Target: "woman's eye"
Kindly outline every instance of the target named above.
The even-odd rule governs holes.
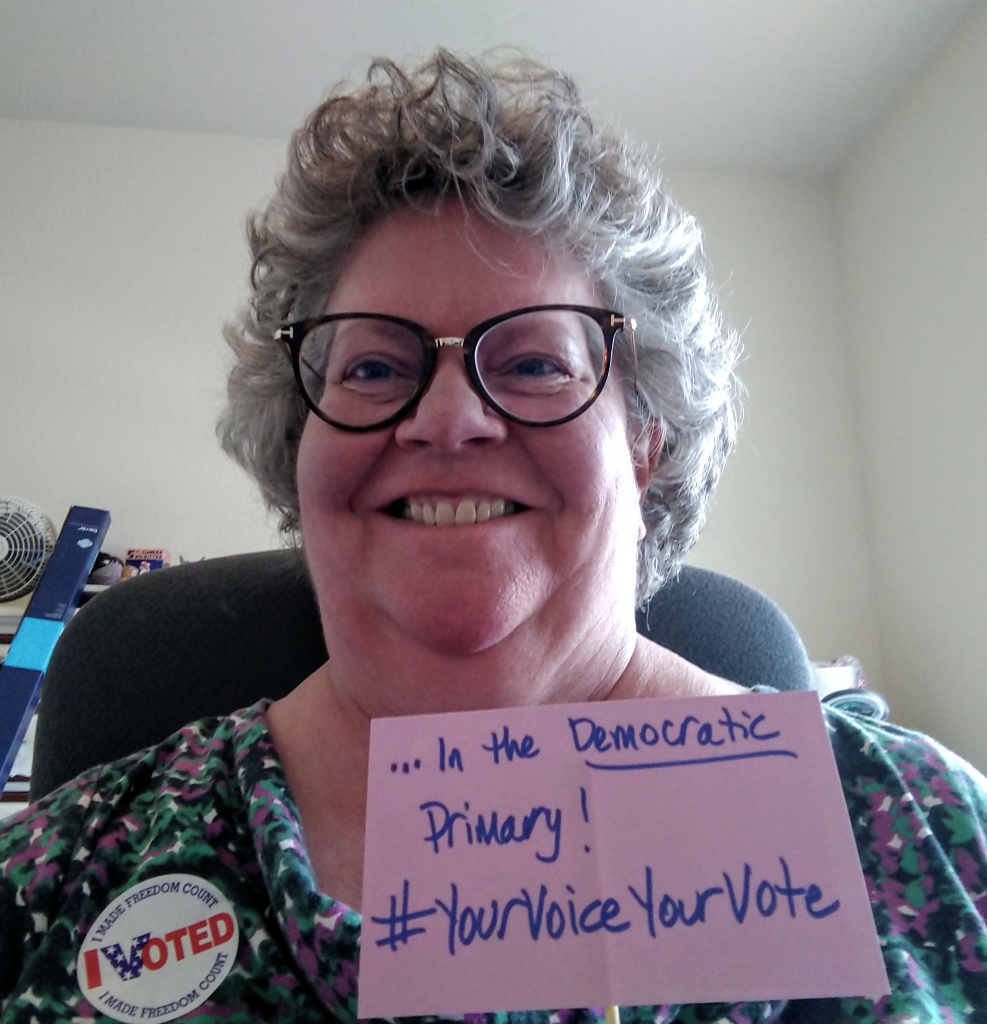
[[[569,372],[555,360],[542,356],[533,354],[516,358],[511,365],[505,368],[503,372],[512,373],[523,377],[570,376]]]
[[[373,381],[382,381],[390,379],[396,375],[401,375],[395,368],[382,360],[374,360],[368,359],[356,364],[348,369],[342,380]]]
[[[575,382],[587,381],[594,376],[588,329],[576,315],[566,316],[554,313],[535,313],[513,317],[500,323],[481,338],[476,350],[476,366],[481,377],[494,393],[498,389],[521,395],[565,389]]]
[[[369,356],[349,363],[340,375],[338,382],[343,388],[380,400],[398,395],[407,395],[418,385],[419,371],[418,367],[392,357]]]
[[[481,374],[489,386],[508,389],[561,388],[574,379],[581,378],[577,360],[573,358],[573,353],[564,346],[557,345],[550,347],[542,346],[536,349],[514,347],[513,351],[491,348],[484,352],[479,367]]]
[[[355,389],[379,388],[387,385],[401,386],[408,382],[417,382],[421,368],[420,349],[416,352],[416,347],[386,338],[371,338],[352,333],[338,340],[330,351],[327,377],[331,382]]]

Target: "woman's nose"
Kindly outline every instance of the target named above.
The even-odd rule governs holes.
[[[410,414],[398,424],[395,433],[396,442],[408,444],[428,444],[451,449],[468,444],[500,442],[507,435],[507,422],[491,409],[473,387],[467,372],[462,350],[457,348],[449,348],[438,351],[436,365],[426,391]]]

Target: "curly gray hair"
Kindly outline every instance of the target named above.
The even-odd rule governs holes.
[[[312,113],[292,139],[287,168],[269,205],[247,223],[252,255],[252,298],[225,333],[236,357],[228,383],[228,404],[217,429],[224,449],[256,478],[268,507],[279,512],[282,530],[297,537],[299,513],[295,475],[299,439],[308,412],[295,386],[289,359],[273,334],[283,324],[323,312],[347,259],[369,226],[395,209],[454,195],[493,224],[538,236],[548,248],[574,255],[597,283],[603,299],[637,321],[637,376],[627,402],[632,429],[663,435],[663,445],[642,504],[647,534],[639,549],[638,600],[643,601],[673,573],[702,530],[708,498],[734,445],[738,422],[736,366],[741,349],[736,334],[724,328],[710,282],[699,226],[662,191],[659,174],[643,152],[609,131],[594,126],[570,78],[519,56],[466,59],[441,50],[415,68],[405,69],[386,59],[373,62],[363,88],[336,92]]]

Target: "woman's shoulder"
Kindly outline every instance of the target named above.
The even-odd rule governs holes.
[[[928,810],[944,804],[952,806],[961,803],[979,814],[981,820],[987,820],[987,778],[965,759],[929,735],[850,707],[823,702],[824,714],[834,752],[841,775],[866,790],[880,784],[890,792],[906,793]]]
[[[635,639],[633,654],[625,670],[610,694],[610,699],[727,696],[748,693],[748,688],[708,672],[667,648],[639,634]]]
[[[15,892],[29,892],[35,905],[54,898],[83,862],[97,861],[104,853],[119,864],[141,856],[153,828],[179,834],[187,827],[201,828],[202,814],[229,801],[239,763],[250,751],[261,757],[266,730],[263,719],[264,703],[229,716],[203,719],[182,728],[157,745],[106,765],[94,766],[35,802],[0,825],[0,906]]]
[[[930,736],[904,726],[824,705],[827,727],[861,853],[868,852],[874,859],[910,872],[916,860],[926,861],[930,871],[937,873],[946,862],[952,864],[968,892],[979,898],[981,915],[987,912],[987,778],[976,767]],[[908,846],[915,854],[897,854]]]
[[[824,713],[875,918],[882,940],[893,993],[890,1003],[899,998],[925,999],[939,1006],[986,1006],[987,998],[987,781],[975,767],[934,739],[909,728],[824,704]]]
[[[932,875],[955,873],[968,895],[977,902],[981,919],[987,914],[987,780],[979,770],[935,739],[912,729],[829,707],[825,713],[835,757],[862,856],[909,876],[909,880],[926,869]]]

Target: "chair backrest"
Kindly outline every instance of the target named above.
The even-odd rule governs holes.
[[[158,742],[183,725],[204,716],[228,713],[264,697],[282,697],[327,659],[316,602],[300,554],[284,550],[223,557],[153,572],[116,585],[84,605],[65,630],[54,650],[43,685],[35,745],[30,796],[37,798],[91,765],[108,762]],[[688,566],[639,612],[638,629],[708,671],[748,686],[762,682],[780,689],[804,689],[812,687],[811,666],[797,631],[778,607],[760,592],[727,576]]]

